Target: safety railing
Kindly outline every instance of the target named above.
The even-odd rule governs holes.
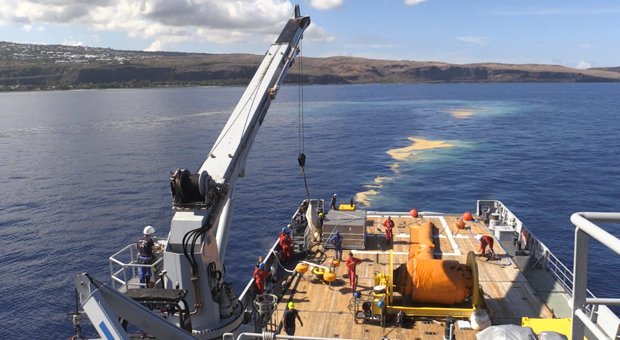
[[[573,273],[556,257],[549,251],[546,251],[544,256],[545,260],[545,266],[548,271],[554,276],[556,282],[558,282],[572,297],[573,287]]]
[[[279,240],[274,243],[274,244],[263,259],[263,262],[267,268],[271,271],[273,267],[277,269],[278,260],[278,256],[275,250],[279,244]],[[251,296],[250,291],[251,293],[251,288],[254,283],[255,279],[250,274],[249,276],[251,277],[239,297],[239,299],[245,307],[250,307],[255,296]],[[266,285],[266,291],[268,291],[268,287]]]
[[[529,247],[530,255],[537,259],[534,265],[538,265],[549,272],[560,285],[565,289],[568,294],[573,295],[573,285],[574,277],[573,272],[569,269],[548,249],[546,245],[537,238],[501,201],[491,200],[479,200],[477,206],[477,212],[479,216],[488,216],[491,214],[498,214],[501,225],[508,225],[512,227],[514,231],[518,241],[527,242]],[[591,291],[586,290],[588,297],[595,298]],[[592,306],[588,306],[587,310],[591,312]],[[525,238],[520,240],[521,236]]]
[[[585,335],[591,340],[594,336],[598,339],[616,339],[620,332],[620,319],[612,313],[595,313],[589,316],[586,309],[588,304],[607,309],[605,305],[620,305],[620,299],[614,298],[588,298],[587,293],[589,242],[591,237],[620,255],[620,240],[593,223],[620,223],[620,213],[579,212],[571,215],[571,222],[575,225],[574,268],[573,296],[572,301],[572,316],[571,339],[582,339]]]
[[[141,264],[137,263],[138,256],[138,252],[135,248],[135,244],[131,244],[121,249],[121,250],[109,257],[110,269],[112,285],[115,289],[124,290],[131,288],[137,288],[144,287],[148,284],[139,282],[139,268],[150,268],[153,273],[155,273],[155,269],[160,267],[163,262],[163,257],[156,258],[153,264]],[[153,277],[158,281],[156,276]]]

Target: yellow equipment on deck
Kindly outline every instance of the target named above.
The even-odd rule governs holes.
[[[564,335],[570,340],[571,338],[571,318],[556,319],[534,318],[522,317],[522,326],[526,327],[531,327],[534,333],[538,334],[545,331],[551,331],[559,333]],[[588,339],[585,336],[584,339]]]
[[[340,206],[339,204],[338,210],[343,211],[355,211],[356,204],[342,204]]]

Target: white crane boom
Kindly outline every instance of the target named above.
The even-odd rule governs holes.
[[[165,338],[181,338],[215,339],[235,330],[243,323],[243,310],[230,284],[224,282],[223,263],[234,204],[234,190],[238,178],[244,176],[246,160],[259,128],[289,69],[298,53],[303,33],[310,23],[310,17],[300,15],[299,8],[296,4],[294,14],[269,50],[204,162],[195,174],[185,169],[177,169],[170,178],[173,206],[177,210],[173,218],[163,255],[163,266],[160,270],[161,283],[166,289],[132,290],[133,298],[145,301],[165,301],[172,306],[179,303],[186,307],[174,307],[177,311],[169,315],[169,320],[147,315],[151,311],[128,299],[113,293],[99,285],[91,285],[92,280],[85,274],[79,275],[75,282],[84,311],[102,327],[97,328],[103,338],[126,339],[126,333],[118,322],[114,321],[116,315],[150,333]],[[168,327],[168,323],[178,326],[178,332]],[[214,233],[216,229],[217,233],[216,243]]]

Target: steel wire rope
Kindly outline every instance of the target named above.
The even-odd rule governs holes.
[[[303,99],[304,101],[303,94],[303,82],[302,78],[303,74],[303,58],[300,56],[298,64],[299,64],[298,84],[299,112],[299,154],[303,153],[305,148],[304,130]],[[302,46],[302,42],[300,42],[301,47]]]
[[[298,107],[299,124],[298,141],[299,147],[298,161],[304,182],[305,187],[308,201],[310,204],[310,198],[308,185],[306,176],[305,171],[305,162],[306,158],[305,153],[305,133],[304,128],[305,124],[304,120],[303,93],[303,58],[300,54],[299,63],[298,61],[299,66],[298,83],[298,98],[299,102]],[[303,36],[301,41],[300,39],[300,50],[303,51]]]

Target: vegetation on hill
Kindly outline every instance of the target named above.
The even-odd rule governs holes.
[[[56,45],[37,45],[0,42],[0,91],[45,89],[109,88],[164,86],[202,86],[247,85],[264,56],[247,54],[208,54],[164,52],[118,51],[111,49]],[[620,67],[583,70],[554,65],[515,65],[491,63],[459,65],[435,62],[378,60],[350,57],[310,58],[299,56],[284,83],[322,84],[461,82],[620,82]]]

